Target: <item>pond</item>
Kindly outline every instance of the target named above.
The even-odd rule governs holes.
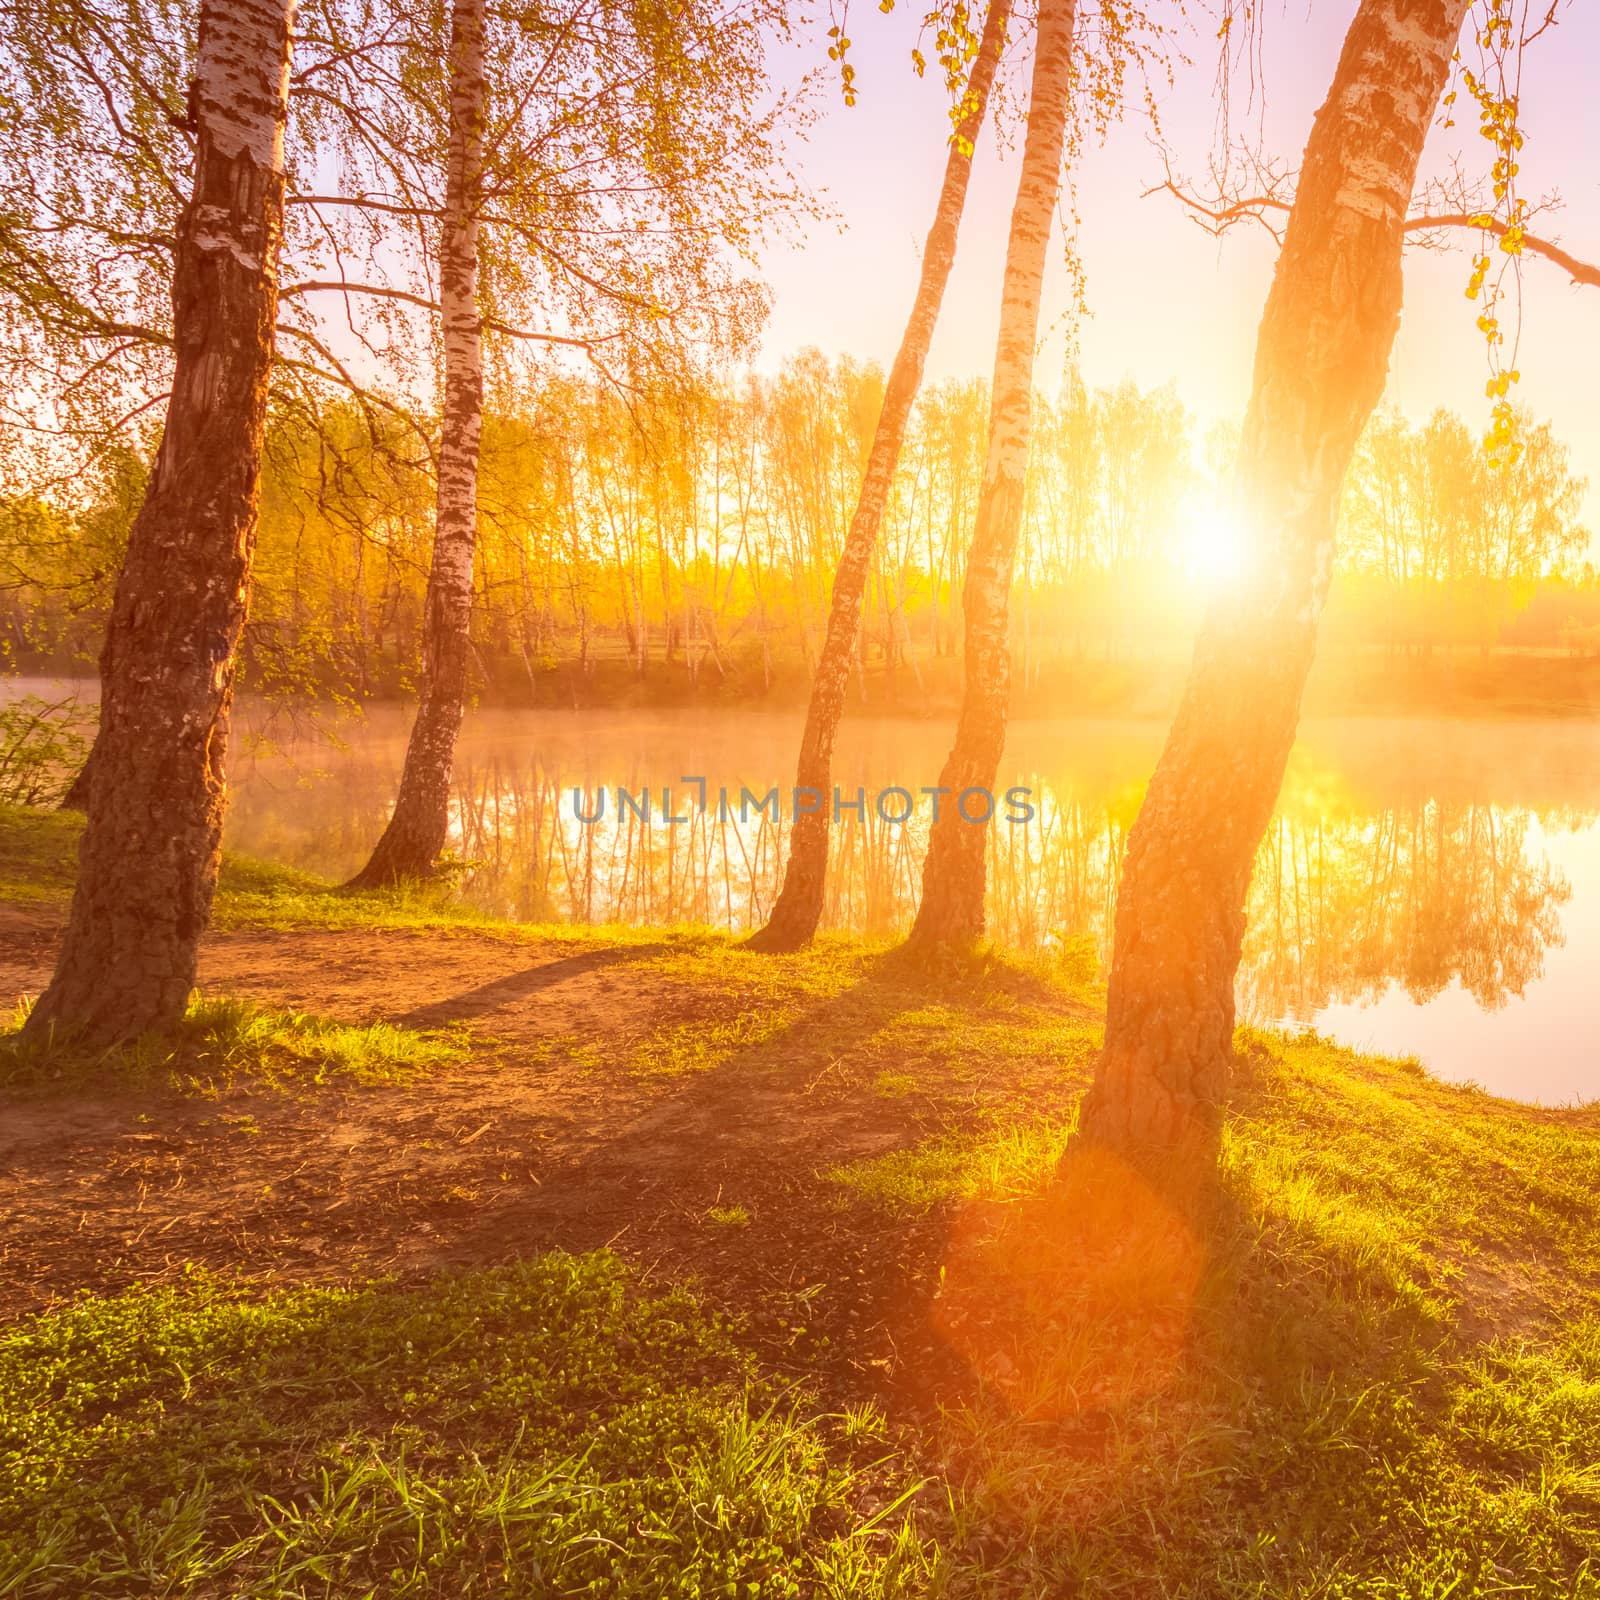
[[[1420,1057],[1437,1075],[1546,1105],[1600,1097],[1600,735],[1579,723],[1358,719],[1305,725],[1255,875],[1239,997],[1242,1019],[1321,1032],[1369,1050]],[[791,803],[798,718],[749,712],[550,713],[486,711],[469,716],[460,747],[450,849],[466,864],[461,893],[474,904],[515,919],[703,923],[739,930],[758,924],[777,889]],[[1022,721],[1011,728],[991,834],[990,929],[996,940],[1022,948],[1078,947],[1105,958],[1124,843],[1165,730],[1155,721]],[[400,769],[409,712],[385,706],[332,723],[250,713],[236,754],[230,847],[337,877],[355,872],[381,829]],[[905,929],[914,910],[933,797],[951,729],[943,722],[855,720],[842,729],[833,775],[847,806],[840,809],[824,925],[886,936]]]

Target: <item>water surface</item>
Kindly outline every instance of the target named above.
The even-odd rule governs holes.
[[[1239,997],[1244,1018],[1319,1031],[1371,1050],[1419,1057],[1440,1076],[1546,1104],[1600,1097],[1600,1000],[1600,737],[1585,724],[1355,719],[1306,724],[1294,754],[1277,815],[1257,863]],[[467,866],[461,892],[474,904],[517,919],[706,923],[741,930],[759,923],[779,885],[786,827],[738,797],[791,786],[798,719],[756,712],[480,713],[469,716],[460,749],[450,848]],[[1026,949],[1076,945],[1104,960],[1125,840],[1164,733],[1155,722],[1065,720],[1014,724],[998,789],[1025,787],[1036,813],[1029,823],[992,828],[989,920],[995,938]],[[230,846],[336,877],[356,871],[381,830],[398,776],[409,713],[381,708],[332,724],[341,744],[329,746],[326,725],[251,713],[236,756]],[[931,801],[917,791],[936,784],[950,732],[944,722],[849,720],[842,731],[833,774],[846,800],[865,790],[866,816],[845,811],[835,832],[825,925],[887,936],[905,929],[914,911]],[[917,800],[906,824],[882,820],[872,800],[891,785]],[[705,779],[709,804],[702,810],[686,775]],[[649,823],[636,814],[644,788],[651,790]]]

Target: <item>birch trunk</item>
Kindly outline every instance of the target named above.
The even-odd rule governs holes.
[[[1362,0],[1306,149],[1295,202],[1259,331],[1254,380],[1235,470],[1235,510],[1265,556],[1257,573],[1214,607],[1201,632],[1182,703],[1129,841],[1116,912],[1105,1047],[1080,1119],[1086,1138],[1136,1155],[1156,1152],[1177,1171],[1192,1157],[1203,1172],[1214,1158],[1231,1067],[1236,978],[1251,867],[1280,790],[1334,562],[1336,503],[1358,436],[1381,395],[1400,313],[1402,230],[1423,143],[1448,75],[1467,0]]]
[[[943,792],[931,831],[918,913],[908,943],[914,947],[966,947],[983,932],[987,822],[983,802],[973,796],[961,809],[968,790],[992,794],[1004,745],[1010,685],[1009,602],[1024,505],[1024,485],[1031,428],[1032,383],[1043,282],[1059,193],[1070,96],[1075,0],[1041,0],[1026,138],[1018,189],[1011,218],[993,382],[988,449],[963,588],[964,688],[954,744],[938,781]]]
[[[213,898],[226,796],[224,765],[236,655],[243,625],[256,524],[259,468],[277,308],[292,0],[204,0],[190,105],[197,142],[193,191],[176,231],[173,286],[174,373],[163,435],[144,502],[133,524],[101,656],[101,723],[93,751],[77,883],[55,975],[26,1023],[29,1037],[68,1032],[95,1047],[176,1023],[185,1011]]]
[[[992,0],[964,102],[965,113],[950,147],[934,219],[925,246],[921,276],[911,312],[890,373],[860,493],[835,576],[824,644],[815,668],[797,766],[796,788],[815,790],[824,800],[817,810],[793,816],[784,882],[767,924],[748,941],[751,948],[775,952],[797,950],[815,934],[823,906],[831,812],[831,760],[861,621],[865,587],[895,471],[953,262],[971,170],[972,148],[983,125],[1009,18],[1012,0]]]
[[[484,56],[484,0],[455,0],[452,12],[449,152],[440,251],[440,298],[444,356],[444,400],[436,501],[436,527],[426,600],[421,691],[393,814],[369,861],[350,886],[373,887],[431,875],[445,844],[455,748],[465,705],[477,516],[477,487],[482,411],[481,321],[478,304],[479,192],[487,89]]]

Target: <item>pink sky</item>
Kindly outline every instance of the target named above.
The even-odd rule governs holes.
[[[903,4],[888,18],[860,3],[849,24],[861,98],[845,109],[831,81],[823,85],[819,123],[796,153],[801,174],[833,205],[837,222],[809,227],[801,241],[770,248],[764,265],[776,297],[762,364],[806,345],[888,361],[899,339],[942,166],[946,119],[944,95],[932,74],[918,82],[909,63],[912,21]],[[1205,422],[1243,412],[1257,325],[1276,249],[1264,231],[1246,227],[1217,242],[1196,229],[1169,197],[1139,198],[1163,173],[1146,118],[1137,112],[1101,146],[1088,146],[1074,175],[1091,312],[1080,333],[1083,371],[1092,387],[1131,377],[1146,387],[1174,380],[1182,400]],[[1535,224],[1585,259],[1600,259],[1600,98],[1593,81],[1600,59],[1600,9],[1574,5],[1526,57],[1523,81],[1523,194],[1559,191],[1566,209]],[[1520,400],[1552,423],[1591,482],[1586,521],[1600,535],[1600,290],[1574,287],[1554,266],[1530,259],[1524,273]],[[1477,425],[1486,420],[1484,352],[1464,290],[1470,264],[1463,252],[1407,254],[1405,313],[1391,368],[1389,398],[1415,417],[1448,405]],[[1007,220],[1015,184],[1016,148],[1002,162],[987,131],[980,145],[958,259],[930,362],[931,378],[989,372]],[[1246,117],[1244,84],[1235,90],[1234,127],[1261,126],[1266,146],[1296,166],[1315,111],[1325,94],[1355,0],[1267,13],[1265,51],[1266,108]],[[1202,174],[1215,137],[1214,42],[1198,11],[1197,30],[1179,36],[1193,62],[1159,98],[1164,133],[1180,170]],[[1443,170],[1457,151],[1477,174],[1490,160],[1470,105],[1456,129],[1435,128],[1424,158],[1424,173]],[[1064,355],[1065,274],[1058,262],[1046,295],[1051,332],[1038,365],[1042,388],[1057,387]]]

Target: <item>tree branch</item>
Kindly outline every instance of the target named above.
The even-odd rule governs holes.
[[[1257,221],[1281,241],[1280,233],[1267,219],[1267,213],[1288,213],[1293,203],[1277,194],[1255,194],[1209,205],[1170,178],[1146,191],[1145,195],[1167,192],[1177,198],[1201,227],[1217,237],[1239,222]],[[1600,266],[1578,258],[1556,242],[1524,231],[1521,236],[1522,252],[1543,258],[1567,272],[1575,285],[1600,288]],[[1481,229],[1501,238],[1508,231],[1507,224],[1500,218],[1462,211],[1458,212],[1424,212],[1407,217],[1402,228],[1407,234],[1456,229]]]

